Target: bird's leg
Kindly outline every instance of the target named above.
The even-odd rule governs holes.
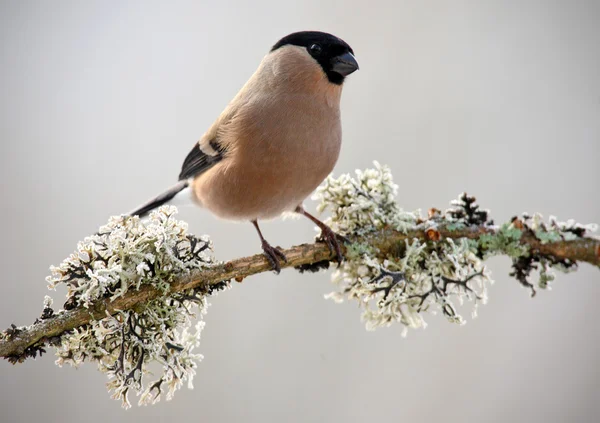
[[[273,247],[267,242],[263,236],[258,224],[257,220],[251,220],[252,223],[256,229],[260,238],[262,244],[262,248],[265,256],[271,265],[273,270],[279,275],[281,268],[279,262],[279,258],[285,263],[287,263],[287,259],[285,255],[278,249]]]
[[[320,240],[327,244],[331,252],[335,252],[336,256],[336,260],[339,266],[343,260],[343,256],[340,245],[340,241],[347,243],[350,243],[349,239],[345,237],[334,232],[331,228],[309,213],[300,205],[296,208],[296,212],[303,215],[309,219],[317,225],[321,230]]]

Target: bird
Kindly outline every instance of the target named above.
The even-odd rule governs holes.
[[[346,77],[360,68],[353,50],[345,41],[331,34],[318,31],[303,31],[290,34],[276,42],[262,60],[257,69],[216,120],[195,144],[183,162],[178,183],[130,213],[142,217],[152,210],[181,196],[185,196],[197,205],[226,220],[252,222],[258,234],[264,255],[276,273],[281,271],[281,262],[287,263],[287,257],[277,248],[272,247],[263,235],[258,222],[278,217],[287,212],[295,212],[308,218],[321,229],[320,238],[336,256],[339,265],[343,258],[340,245],[346,239],[304,209],[303,202],[332,171],[340,153],[342,137],[340,110],[341,93]]]

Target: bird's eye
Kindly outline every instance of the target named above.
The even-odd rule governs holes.
[[[311,54],[317,55],[321,53],[322,51],[322,47],[318,44],[312,44],[309,48]]]

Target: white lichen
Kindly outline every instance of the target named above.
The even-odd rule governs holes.
[[[491,280],[480,258],[476,256],[474,246],[467,240],[456,241],[449,239],[437,242],[435,248],[416,239],[406,242],[402,257],[382,260],[379,254],[366,246],[354,245],[349,248],[347,259],[333,275],[332,280],[340,289],[325,296],[338,302],[348,299],[357,301],[363,310],[362,316],[368,330],[398,322],[406,328],[420,328],[426,326],[424,312],[439,310],[453,323],[464,323],[463,319],[457,311],[455,301],[461,304],[466,300],[478,304],[487,301],[487,285]],[[393,181],[390,169],[375,162],[375,169],[357,171],[355,179],[346,174],[337,178],[329,177],[313,197],[321,202],[317,209],[332,211],[328,223],[333,229],[343,234],[365,234],[386,228],[391,228],[404,232],[420,229],[436,229],[438,220],[424,220],[418,212],[405,212],[396,203],[397,186]],[[455,209],[445,212],[445,223],[470,223],[462,220]],[[436,212],[434,217],[442,219],[442,213]]]
[[[130,407],[128,394],[133,391],[140,397],[139,404],[150,404],[159,401],[163,391],[168,401],[185,382],[191,387],[197,364],[203,357],[195,352],[204,323],[202,319],[208,306],[207,297],[228,284],[169,294],[169,282],[188,274],[193,270],[207,268],[215,264],[212,254],[212,246],[207,237],[197,238],[187,233],[187,224],[175,219],[176,207],[165,206],[152,213],[148,221],[128,216],[112,217],[107,225],[101,228],[98,233],[79,243],[76,251],[57,267],[51,267],[52,275],[47,278],[50,288],[65,284],[68,288],[67,309],[79,306],[89,307],[97,300],[107,298],[113,300],[146,285],[152,285],[166,294],[134,310],[122,311],[73,330],[63,335],[57,349],[57,365],[70,364],[76,366],[87,360],[97,361],[99,370],[107,374],[111,380],[107,385],[114,399],[121,399],[124,407]],[[162,365],[162,374],[153,382],[147,382],[148,367],[152,362]],[[194,330],[190,331],[195,318],[199,319]]]
[[[457,310],[454,302],[462,304],[465,300],[473,302],[476,308],[478,303],[485,303],[487,299],[487,284],[492,282],[482,262],[474,253],[469,243],[465,240],[457,241],[449,239],[439,243],[440,248],[432,252],[425,244],[415,240],[406,243],[406,248],[402,259],[389,259],[382,262],[374,256],[367,254],[346,260],[333,276],[333,281],[340,287],[340,291],[326,295],[340,303],[344,298],[357,300],[363,310],[362,317],[369,330],[399,322],[409,328],[419,328],[427,326],[423,314],[428,311],[440,310],[450,322],[463,324],[464,320]]]
[[[328,221],[332,228],[342,234],[366,235],[390,228],[405,232],[412,231],[431,232],[429,241],[416,238],[407,241],[399,257],[388,256],[384,261],[380,252],[372,249],[368,245],[354,244],[348,247],[347,259],[333,275],[333,281],[339,288],[325,297],[339,303],[346,299],[357,301],[363,310],[362,317],[369,330],[399,322],[406,328],[425,327],[424,312],[440,310],[449,321],[461,324],[465,321],[457,310],[456,304],[472,303],[472,316],[477,315],[477,306],[487,301],[487,287],[492,281],[482,261],[499,253],[513,258],[513,276],[523,285],[535,293],[534,285],[528,280],[532,271],[537,270],[539,274],[538,287],[546,289],[555,277],[554,270],[567,271],[575,269],[577,263],[539,255],[530,251],[528,244],[520,241],[525,232],[533,234],[543,243],[576,239],[596,230],[597,225],[582,225],[573,221],[559,222],[552,216],[547,224],[541,215],[523,215],[523,219],[514,218],[511,222],[496,227],[488,218],[489,211],[480,209],[474,198],[462,193],[445,212],[433,208],[426,219],[419,212],[407,213],[397,205],[395,197],[398,189],[388,168],[375,162],[375,169],[357,171],[354,178],[347,174],[337,178],[329,177],[313,197],[319,201],[319,211],[329,210],[331,215]],[[441,239],[439,228],[449,231],[464,230],[471,227],[483,232],[475,239]]]
[[[334,231],[344,234],[356,234],[361,235],[376,228],[391,227],[402,231],[406,231],[414,227],[420,215],[420,211],[406,212],[399,208],[395,200],[398,190],[398,186],[394,184],[391,172],[389,168],[374,161],[375,169],[356,170],[356,177],[352,178],[349,174],[344,174],[336,179],[330,175],[317,190],[312,198],[319,201],[318,209],[319,213],[329,208],[331,215],[328,223]]]
[[[483,261],[496,254],[508,255],[513,261],[511,274],[524,286],[535,292],[529,277],[533,270],[539,270],[538,287],[546,288],[554,278],[553,270],[567,271],[575,269],[576,262],[541,254],[522,241],[524,234],[542,244],[579,238],[596,229],[594,225],[581,225],[572,221],[558,223],[554,217],[547,223],[537,214],[496,226],[488,218],[488,211],[479,208],[474,198],[462,193],[445,212],[432,208],[425,219],[419,211],[405,212],[395,202],[398,189],[388,168],[375,162],[375,168],[325,180],[314,196],[319,202],[318,211],[330,210],[331,215],[327,222],[333,230],[343,235],[362,236],[365,243],[356,242],[347,246],[345,260],[331,277],[338,289],[325,297],[336,301],[355,300],[361,306],[363,319],[369,330],[399,322],[405,335],[407,330],[426,327],[426,313],[440,312],[452,323],[464,324],[465,320],[459,313],[458,307],[471,303],[471,316],[476,317],[478,306],[487,302],[487,290],[492,281]],[[139,397],[139,404],[154,404],[165,394],[168,401],[185,382],[191,389],[197,363],[204,358],[195,351],[199,344],[208,297],[229,286],[227,282],[176,293],[170,293],[170,284],[194,271],[213,266],[212,246],[207,237],[197,238],[187,233],[187,224],[173,218],[175,207],[162,207],[151,214],[148,221],[126,216],[114,217],[96,234],[79,243],[76,251],[57,267],[51,267],[52,274],[47,279],[51,289],[61,284],[68,288],[66,309],[81,307],[92,309],[99,300],[114,300],[149,285],[162,292],[163,296],[129,310],[123,310],[64,333],[51,343],[57,346],[58,364],[78,365],[87,360],[96,361],[99,369],[109,376],[108,390],[126,407],[130,406],[128,393],[135,392]],[[416,234],[388,251],[380,251],[369,244],[368,239],[384,235],[389,230]],[[45,297],[41,320],[55,316],[50,297]],[[162,371],[153,382],[147,380],[152,362],[162,367]],[[0,337],[14,336],[21,329],[14,326]],[[44,351],[39,346],[26,353],[33,357]]]
[[[53,304],[53,300],[50,296],[46,295],[45,295],[43,303],[44,309],[51,308]]]

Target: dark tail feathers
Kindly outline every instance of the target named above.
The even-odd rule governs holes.
[[[144,216],[154,209],[168,202],[189,185],[187,181],[180,181],[179,183],[170,188],[166,191],[138,208],[132,212],[128,213],[130,216],[137,215],[140,217]]]

